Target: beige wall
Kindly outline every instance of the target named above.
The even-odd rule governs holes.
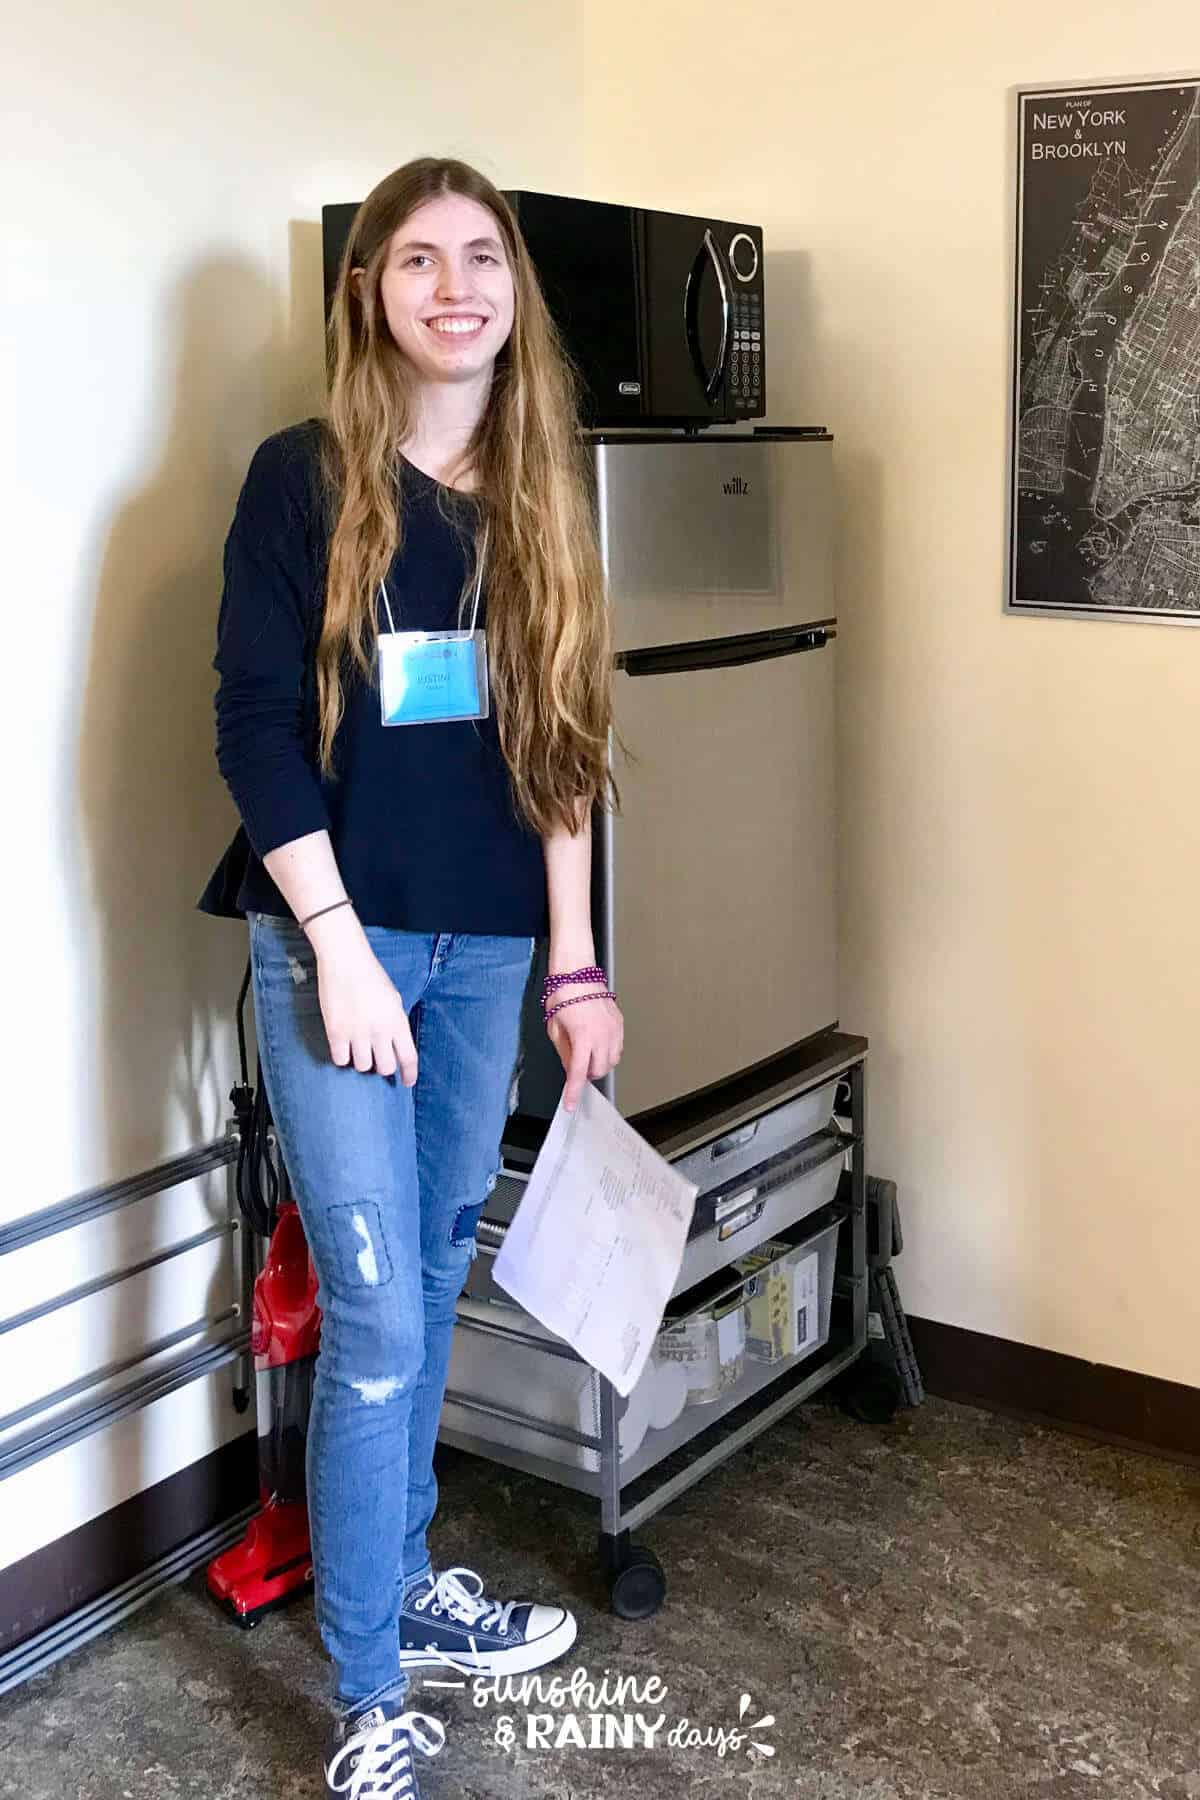
[[[408,15],[380,1],[130,8],[64,0],[45,18],[9,24],[4,390],[20,432],[9,441],[6,595],[10,620],[8,838],[20,852],[4,883],[6,1172],[0,1219],[10,1219],[193,1143],[219,1129],[234,1068],[228,1013],[243,953],[238,932],[195,917],[191,903],[233,820],[211,761],[211,650],[221,544],[250,448],[320,393],[318,210],[428,147],[462,153],[507,182],[760,218],[768,231],[774,417],[827,421],[839,436],[844,1020],[873,1039],[873,1167],[901,1181],[909,1240],[901,1275],[911,1311],[1164,1376],[1200,1383],[1190,1276],[1200,1250],[1193,1064],[1200,1023],[1190,906],[1200,872],[1196,695],[1200,636],[1178,629],[1004,619],[1001,614],[1007,357],[1009,84],[1173,70],[1195,49],[1192,5],[1046,5],[813,8],[529,1],[501,12],[472,0],[421,18],[417,52],[407,42]],[[0,1487],[0,1562],[10,1562],[239,1432],[224,1373]],[[13,1406],[229,1298],[228,1257],[206,1252],[0,1341],[0,1386]],[[174,1193],[0,1264],[0,1317],[201,1227],[224,1203],[216,1183]],[[699,99],[717,79],[726,99],[709,115]]]
[[[240,929],[197,917],[192,905],[235,820],[212,760],[211,671],[222,543],[251,448],[272,429],[311,410],[322,389],[320,205],[358,197],[391,166],[431,148],[464,155],[507,182],[568,187],[581,181],[582,140],[573,125],[580,58],[578,10],[533,0],[504,15],[478,0],[420,13],[373,0],[137,5],[60,0],[47,11],[8,9],[2,53],[6,101],[3,323],[5,417],[19,421],[4,482],[8,637],[6,829],[12,856],[0,888],[5,953],[3,1222],[200,1142],[220,1130],[236,1065],[229,1019],[246,947]],[[11,1562],[240,1433],[227,1370],[0,1485],[0,1565]],[[1,1414],[231,1300],[229,1251],[209,1248],[0,1339]],[[224,1211],[221,1181],[182,1189],[0,1261],[0,1318],[199,1230]]]
[[[900,1181],[908,1245],[899,1271],[906,1305],[915,1314],[1200,1386],[1195,1269],[1200,1261],[1200,998],[1195,907],[1200,874],[1200,634],[1182,627],[1009,618],[1003,615],[1013,84],[1179,73],[1200,49],[1192,0],[1159,0],[1140,6],[1079,0],[808,7],[614,3],[588,10],[588,178],[597,196],[760,219],[766,228],[772,419],[827,422],[838,437],[843,1023],[871,1036],[871,1167]],[[709,118],[696,99],[717,76],[725,104]]]

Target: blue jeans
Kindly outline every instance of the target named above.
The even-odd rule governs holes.
[[[500,1143],[516,1080],[521,1006],[534,946],[530,938],[411,933],[367,926],[371,946],[401,995],[418,1049],[417,1086],[333,1064],[320,1014],[315,955],[294,922],[252,913],[250,923],[256,1026],[266,1089],[318,1278],[322,1322],[307,1445],[307,1486],[319,1630],[335,1666],[335,1706],[340,1710],[405,1693],[407,1678],[399,1666],[399,1611],[405,1587],[431,1567],[425,1536],[438,1500],[433,1456],[448,1369],[456,1303],[475,1250],[475,1227],[497,1171]]]

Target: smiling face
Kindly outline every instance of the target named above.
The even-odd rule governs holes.
[[[422,379],[435,382],[463,382],[490,376],[495,358],[510,336],[514,314],[514,284],[498,221],[485,206],[453,193],[418,207],[393,235],[380,280],[380,295],[391,336]]]

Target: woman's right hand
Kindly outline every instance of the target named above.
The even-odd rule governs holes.
[[[399,1071],[404,1086],[411,1087],[417,1082],[417,1054],[401,996],[374,953],[356,917],[348,910],[314,922],[308,933],[317,957],[318,995],[332,1060],[340,1066],[352,1065],[358,1072],[390,1076]]]

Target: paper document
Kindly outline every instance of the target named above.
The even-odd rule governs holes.
[[[643,1370],[681,1266],[697,1190],[636,1133],[594,1085],[586,1083],[576,1111],[569,1115],[560,1103],[494,1265],[494,1280],[534,1317],[567,1342],[626,1398]]]

